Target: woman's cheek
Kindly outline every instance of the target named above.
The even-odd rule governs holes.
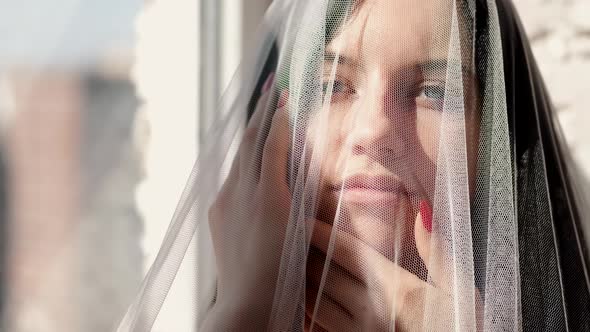
[[[431,110],[418,109],[416,119],[416,142],[409,152],[413,159],[414,167],[417,173],[417,177],[427,194],[429,199],[433,199],[434,193],[437,161],[439,145],[441,117],[439,113]]]
[[[415,153],[415,155],[425,155],[429,162],[436,165],[438,150],[440,131],[441,117],[439,113],[431,110],[419,110],[417,111],[416,122],[416,134],[419,145],[420,151],[415,151],[420,153]]]

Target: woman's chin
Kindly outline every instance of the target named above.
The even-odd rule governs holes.
[[[400,204],[387,208],[368,208],[364,205],[351,204],[344,204],[343,212],[338,219],[339,219],[337,228],[354,236],[385,256],[392,260],[404,249],[404,243],[407,243],[408,235],[413,233],[413,224],[410,219],[411,209],[409,204]]]
[[[344,201],[343,204],[345,213],[343,217],[349,219],[351,224],[355,226],[355,228],[370,231],[372,228],[383,229],[394,231],[408,228],[413,226],[412,209],[408,195],[394,194],[396,195],[384,195],[381,197],[362,200],[358,200]]]
[[[379,197],[383,200],[376,199],[372,200],[363,198],[362,195],[350,195],[350,201],[343,197],[340,213],[336,217],[337,197],[331,195],[329,200],[323,200],[320,206],[318,218],[330,224],[335,224],[338,229],[354,236],[385,256],[392,260],[403,252],[408,244],[408,240],[413,234],[413,228],[415,216],[408,195],[397,195],[393,197]]]

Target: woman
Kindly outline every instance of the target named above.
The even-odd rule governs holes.
[[[266,18],[267,30],[255,64],[246,64],[220,106],[222,122],[212,129],[211,138],[196,166],[160,253],[139,297],[120,326],[120,330],[149,330],[197,226],[198,253],[196,326],[205,331],[238,330],[374,331],[397,330],[526,331],[590,330],[590,290],[587,249],[581,226],[585,216],[572,181],[574,172],[553,119],[554,115],[513,7],[507,1],[411,0],[275,1]],[[252,77],[265,77],[261,95],[245,130],[228,172],[223,171],[224,158],[240,124],[239,119],[252,93]],[[275,39],[279,43],[278,64],[266,63],[276,74],[260,74],[261,60],[266,58]],[[223,178],[220,190],[216,179]]]

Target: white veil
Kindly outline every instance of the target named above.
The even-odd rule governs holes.
[[[547,97],[519,23],[509,2],[484,0],[274,0],[261,25],[256,52],[244,60],[219,105],[219,121],[211,126],[158,254],[137,297],[120,324],[118,331],[150,331],[192,240],[197,249],[196,302],[186,304],[194,314],[195,329],[207,331],[324,331],[498,331],[590,329],[587,243],[582,235],[584,218],[572,181],[573,173]],[[253,116],[245,123],[245,113]]]

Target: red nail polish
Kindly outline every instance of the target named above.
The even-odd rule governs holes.
[[[270,88],[274,79],[274,73],[270,73],[265,82],[263,85],[262,89],[262,93],[266,93]]]
[[[429,204],[426,200],[422,200],[420,203],[420,213],[422,218],[422,222],[426,230],[430,233],[432,232],[432,210]]]
[[[284,89],[286,90],[281,91],[281,93],[278,100],[277,104],[277,108],[281,108],[285,106],[288,98],[288,90]]]

